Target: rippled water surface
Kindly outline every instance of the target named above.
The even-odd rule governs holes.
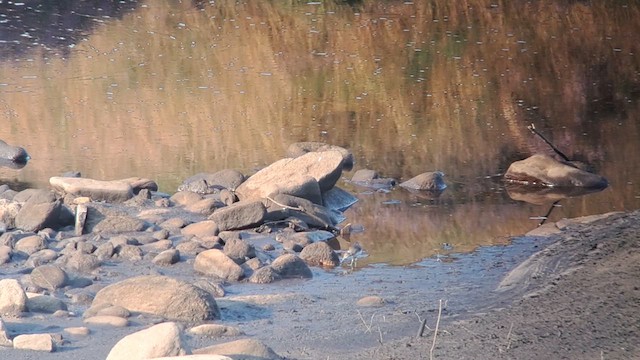
[[[592,2],[390,1],[255,2],[159,1],[69,1],[40,5],[34,1],[0,3],[0,139],[25,147],[33,158],[23,170],[0,168],[0,181],[16,186],[47,186],[49,177],[74,169],[91,178],[112,179],[139,176],[155,179],[163,191],[172,192],[183,179],[195,173],[235,168],[248,174],[284,156],[288,144],[298,141],[322,141],[350,148],[357,160],[354,170],[367,167],[402,181],[429,169],[445,171],[449,188],[436,200],[395,189],[390,193],[372,193],[346,184],[342,185],[360,196],[361,201],[346,213],[349,222],[364,225],[365,232],[354,236],[371,255],[365,262],[411,263],[436,254],[470,251],[483,245],[508,243],[508,238],[535,228],[552,204],[531,204],[510,198],[496,175],[503,173],[511,162],[550,149],[526,129],[531,122],[568,156],[587,162],[611,183],[603,192],[563,200],[550,214],[550,220],[640,207],[638,156],[640,149],[640,44],[635,37],[640,31],[640,5],[634,2]]]

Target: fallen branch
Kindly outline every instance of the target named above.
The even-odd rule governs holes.
[[[569,162],[571,161],[567,156],[558,149],[536,129],[534,124],[533,123],[527,127],[528,129],[538,136],[547,144],[552,148],[552,150],[566,161]]]

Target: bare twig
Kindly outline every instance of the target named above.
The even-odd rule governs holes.
[[[371,317],[370,323],[368,326],[362,315],[360,311],[358,311],[358,314],[362,322],[365,327],[366,328],[365,333],[371,333],[372,331],[373,320],[375,316],[375,312]]]
[[[438,331],[442,310],[442,299],[440,299],[439,302],[439,307],[437,320],[432,344],[429,355],[430,360],[433,360],[433,352],[435,348]]]
[[[380,326],[378,326],[379,340],[380,345],[384,344],[383,343],[383,337],[382,332]]]
[[[514,325],[513,322],[512,322],[509,330],[507,336],[507,343],[506,350],[508,350],[510,349],[511,341],[511,336],[512,330]]]

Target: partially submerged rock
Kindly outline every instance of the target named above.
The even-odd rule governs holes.
[[[440,171],[436,171],[434,172],[426,172],[418,175],[402,183],[398,186],[412,190],[429,191],[443,191],[448,187],[444,181],[444,173]]]
[[[13,146],[8,144],[4,141],[0,139],[0,160],[4,160],[4,162],[0,162],[0,166],[6,165],[11,167],[10,163],[11,164],[15,164],[17,168],[24,166],[30,158],[30,157],[24,148],[17,146]]]
[[[547,155],[541,154],[536,154],[526,159],[512,163],[505,174],[504,179],[509,182],[517,183],[527,185],[557,187],[580,187],[594,189],[605,189],[608,185],[607,181],[604,177],[577,168],[568,163],[559,161]]]
[[[85,196],[97,201],[120,202],[125,201],[133,197],[134,193],[133,188],[128,180],[121,180],[105,181],[86,178],[60,177],[52,177],[49,181],[52,188],[57,191],[66,194],[70,194],[74,196]]]
[[[295,158],[306,154],[310,152],[337,151],[342,154],[343,160],[342,165],[344,169],[348,171],[352,169],[355,163],[354,157],[352,153],[348,150],[342,147],[321,142],[299,142],[295,143],[292,143],[287,150],[287,157]]]
[[[201,173],[194,175],[183,181],[183,183],[178,187],[177,191],[188,191],[200,194],[209,194],[218,192],[224,189],[228,189],[234,191],[245,179],[244,175],[237,170],[229,169],[225,169],[212,174],[208,173]]]

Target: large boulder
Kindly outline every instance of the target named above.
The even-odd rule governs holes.
[[[153,326],[144,330],[139,331],[124,337],[113,346],[106,359],[109,360],[124,360],[149,359],[170,356],[178,356],[188,354],[189,350],[184,341],[180,329],[176,323],[172,322],[165,322]]]
[[[59,192],[72,195],[78,197],[82,196],[90,198],[97,201],[118,202],[122,202],[128,200],[133,197],[134,192],[129,180],[123,181],[124,180],[105,181],[86,178],[60,177],[51,177],[49,181],[52,188]]]
[[[568,163],[559,161],[547,155],[541,154],[536,154],[526,159],[512,163],[505,174],[504,179],[510,182],[529,185],[540,186],[565,187],[580,187],[598,189],[605,189],[608,185],[607,181],[604,177],[577,168]]]
[[[343,155],[337,151],[323,151],[321,152],[310,152],[296,158],[287,158],[277,161],[253,175],[239,186],[236,191],[240,199],[255,199],[267,197],[279,193],[296,195],[299,190],[308,188],[309,177],[315,178],[322,193],[331,189],[339,179],[342,173]]]
[[[213,297],[207,292],[189,283],[168,277],[151,275],[131,278],[105,287],[97,293],[92,303],[92,308],[108,304],[121,306],[132,312],[138,312],[154,314],[172,320],[191,322],[196,322],[207,320],[220,319],[219,309]]]
[[[30,157],[24,148],[7,144],[4,140],[0,140],[0,159],[10,162],[18,164],[26,164]]]

